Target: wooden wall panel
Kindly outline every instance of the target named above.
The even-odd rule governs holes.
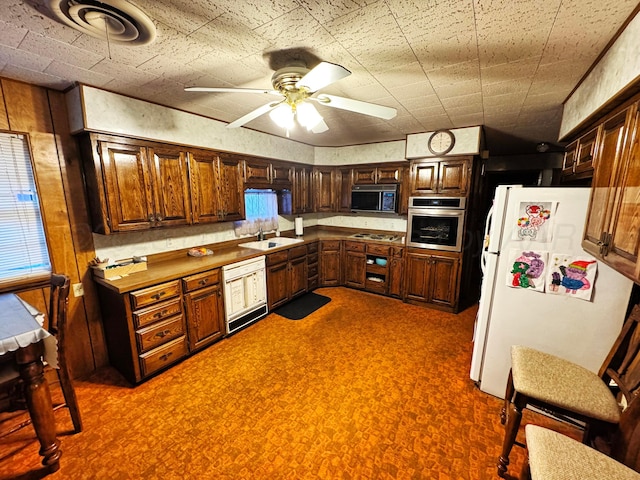
[[[81,282],[87,275],[87,258],[94,257],[92,241],[86,229],[86,211],[83,215],[78,211],[86,208],[84,189],[79,184],[81,173],[78,157],[75,151],[75,140],[69,135],[63,96],[53,91],[54,106],[49,104],[49,93],[48,89],[1,78],[1,83],[9,130],[29,133],[36,181],[53,271],[68,274],[72,284]],[[99,365],[105,364],[106,352],[101,327],[92,338],[91,332],[100,323],[99,306],[94,292],[84,297],[70,295],[68,320],[70,329],[68,355],[73,376],[80,377],[90,373]],[[37,292],[25,292],[20,295],[26,299],[48,298],[48,287]],[[54,118],[58,130],[54,131]],[[69,154],[69,163],[64,155]],[[85,288],[91,291],[92,285]],[[84,228],[85,232],[76,233]],[[87,312],[91,313],[90,320]]]
[[[9,122],[5,106],[3,89],[1,88],[0,89],[0,129],[8,130],[9,128]],[[0,86],[1,87],[1,83]]]

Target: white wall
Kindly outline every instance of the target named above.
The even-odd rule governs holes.
[[[640,79],[640,12],[629,24],[598,63],[565,103],[558,139],[563,140],[575,130],[591,115],[597,111],[622,90]]]

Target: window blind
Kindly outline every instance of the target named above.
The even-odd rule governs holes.
[[[5,133],[0,133],[0,289],[15,284],[23,284],[31,280],[40,279],[50,275],[51,268],[31,162],[27,140],[24,135]]]

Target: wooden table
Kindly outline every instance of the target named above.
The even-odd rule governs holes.
[[[43,355],[51,356],[44,350],[47,343],[47,350],[51,350],[51,340],[54,340],[53,347],[55,351],[55,340],[38,322],[26,304],[14,294],[0,294],[0,356],[15,350],[15,358],[20,376],[24,382],[26,402],[35,432],[40,443],[40,454],[43,458],[42,463],[53,472],[59,470],[59,460],[62,453],[59,442],[56,436],[56,428],[51,398],[48,384],[43,374]]]

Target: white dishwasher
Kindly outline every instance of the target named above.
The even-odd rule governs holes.
[[[265,255],[249,259],[222,267],[223,274],[225,314],[227,333],[228,335],[256,321],[268,313],[266,282],[266,272]]]

